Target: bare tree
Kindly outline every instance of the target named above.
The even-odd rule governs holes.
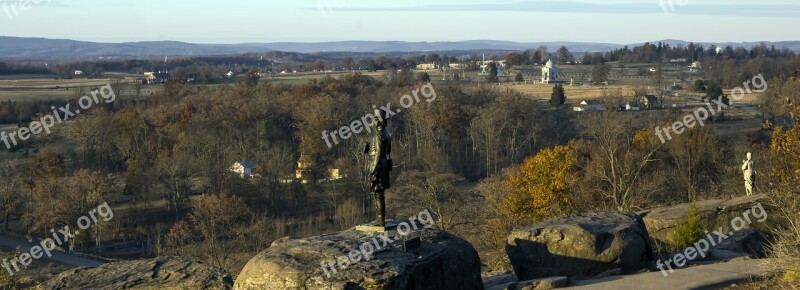
[[[122,77],[111,77],[109,86],[110,85],[114,93],[117,97],[119,97],[123,94],[123,90],[124,90],[127,84],[124,78]]]
[[[477,117],[473,119],[470,125],[470,135],[474,145],[484,156],[485,160],[485,176],[497,173],[500,168],[500,152],[499,148],[502,143],[501,137],[506,129],[509,125],[507,116],[503,115],[501,109],[494,107],[487,107],[480,110]]]
[[[388,211],[404,217],[415,215],[423,210],[428,210],[437,218],[436,226],[445,231],[456,231],[465,226],[474,225],[473,217],[475,208],[472,199],[476,198],[475,194],[458,189],[454,184],[464,179],[456,175],[447,173],[409,171],[402,174],[397,181],[387,203],[390,207]]]
[[[225,241],[233,238],[233,229],[244,224],[243,222],[248,220],[251,214],[250,210],[241,199],[235,196],[211,194],[198,198],[189,216],[190,223],[195,231],[199,234],[202,239],[202,243],[203,251],[208,260],[212,265],[230,268],[230,266],[225,262],[230,260],[230,255],[238,250],[226,246]]]
[[[179,154],[174,156],[160,156],[156,165],[158,172],[157,177],[160,183],[164,188],[167,194],[170,209],[173,211],[176,221],[180,221],[180,214],[188,199],[191,189],[190,182],[192,178],[196,177],[196,172],[193,167],[195,165],[191,157],[184,154]]]
[[[624,125],[623,121],[616,117],[616,112],[604,112],[587,114],[580,117],[579,122],[584,129],[584,133],[596,147],[592,157],[599,165],[592,170],[605,186],[598,191],[612,201],[617,210],[622,211],[631,209],[634,205],[629,203],[644,191],[636,188],[649,165],[657,160],[654,156],[662,145],[643,144],[643,148],[637,148],[633,146],[633,135],[630,128]]]
[[[681,135],[676,136],[674,140],[670,141],[667,148],[675,166],[675,174],[687,189],[688,197],[687,202],[695,201],[700,187],[703,183],[713,181],[712,177],[718,175],[722,161],[721,142],[719,138],[714,132],[706,127],[689,129]]]

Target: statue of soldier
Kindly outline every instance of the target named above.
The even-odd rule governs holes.
[[[753,190],[755,186],[756,173],[754,167],[754,162],[752,159],[752,153],[748,152],[747,155],[747,160],[743,160],[743,164],[741,169],[743,172],[745,183],[745,187],[747,196],[753,195]]]
[[[391,155],[391,145],[392,137],[388,130],[388,115],[377,110],[375,112],[376,121],[374,135],[370,143],[367,143],[364,153],[369,155],[367,168],[371,182],[370,189],[376,208],[378,226],[385,227],[385,198],[384,193],[386,189],[390,188],[390,172],[393,166]]]

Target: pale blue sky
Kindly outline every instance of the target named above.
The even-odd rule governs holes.
[[[395,1],[365,0],[235,0],[219,1],[197,0],[147,0],[131,1],[109,0],[45,0],[29,9],[17,8],[18,15],[0,5],[0,35],[9,36],[59,38],[106,42],[173,40],[200,43],[229,43],[293,41],[306,42],[358,40],[447,41],[486,39],[528,42],[553,41],[577,41],[619,43],[633,43],[663,39],[678,39],[692,41],[724,42],[800,40],[800,3],[796,0],[673,0],[673,9],[666,4],[668,16],[658,0],[553,0],[547,1],[531,0],[501,1],[479,0],[417,0]],[[4,7],[11,7],[20,0],[0,0]]]

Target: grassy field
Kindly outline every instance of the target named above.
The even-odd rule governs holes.
[[[12,79],[0,79],[0,89],[17,88],[47,89],[60,88],[72,88],[94,86],[101,86],[108,83],[110,79],[58,79],[43,77],[20,78]]]
[[[84,95],[93,89],[109,84],[112,81],[108,78],[89,79],[87,78],[65,79],[59,79],[46,75],[21,75],[19,76],[3,76],[0,80],[0,101],[34,101],[61,100],[78,98]],[[133,94],[133,84],[136,78],[126,77],[125,81],[130,84],[123,87],[124,96]],[[145,86],[142,91],[142,95],[146,95],[161,90],[161,86]]]

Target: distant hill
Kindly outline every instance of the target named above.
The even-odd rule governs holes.
[[[505,51],[522,50],[547,46],[552,52],[562,45],[568,47],[573,53],[594,52],[603,52],[619,48],[624,45],[605,43],[560,42],[531,42],[527,43],[507,41],[485,40],[477,40],[450,42],[414,42],[392,41],[345,41],[310,43],[288,42],[228,44],[197,44],[173,41],[156,41],[117,43],[102,43],[61,39],[8,37],[0,36],[0,58],[9,59],[68,59],[107,58],[112,59],[175,56],[189,56],[235,54],[276,51],[304,53],[318,53],[347,52],[357,54],[388,54],[438,52]],[[800,51],[800,40],[789,42],[767,42],[768,45]],[[688,42],[676,40],[664,40],[671,44],[688,44]],[[757,45],[758,42],[733,44],[748,47]]]
[[[712,45],[719,47],[731,46],[732,47],[742,47],[749,48],[757,46],[763,42],[693,42],[696,44],[702,45],[706,48]],[[778,49],[786,48],[793,51],[800,52],[800,41],[792,41],[772,42],[764,41],[768,48],[773,45]],[[686,46],[691,42],[687,41],[670,39],[661,40],[652,42],[650,43],[656,43],[660,42],[669,44],[670,46],[674,46],[681,45]],[[641,45],[644,43],[634,44],[635,45]]]
[[[449,42],[414,42],[392,41],[348,41],[313,43],[297,43],[285,42],[262,44],[277,50],[307,53],[318,52],[370,52],[374,53],[391,52],[417,52],[450,51],[495,50],[524,50],[538,47],[544,45],[554,50],[563,45],[567,46],[571,51],[579,52],[592,51],[606,51],[621,47],[617,44],[597,43],[550,42],[525,43],[506,41],[484,40],[473,40],[469,41]],[[251,44],[256,47],[261,44]]]

